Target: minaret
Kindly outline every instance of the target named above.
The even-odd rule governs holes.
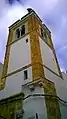
[[[42,21],[39,17],[35,12],[35,11],[30,8],[27,8],[28,12],[26,15],[16,22],[9,27],[9,32],[8,41],[7,41],[5,57],[4,62],[2,75],[1,80],[0,87],[2,91],[3,95],[1,95],[1,99],[4,98],[11,97],[9,96],[15,95],[19,93],[23,92],[25,96],[24,98],[23,105],[24,112],[23,119],[61,119],[60,109],[55,86],[55,80],[58,80],[58,76],[62,81],[62,77],[59,66],[56,56],[55,52],[51,38],[51,33],[44,23],[43,25],[42,22]]]

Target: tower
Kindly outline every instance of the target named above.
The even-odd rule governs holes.
[[[23,113],[23,117],[20,118],[27,119],[61,119],[61,116],[59,104],[57,97],[57,94],[55,86],[55,81],[59,79],[62,80],[62,75],[59,66],[56,56],[55,52],[51,38],[51,33],[44,23],[43,25],[42,22],[38,15],[36,14],[34,10],[30,9],[28,9],[28,14],[27,14],[19,20],[9,27],[9,32],[8,41],[7,41],[5,57],[4,62],[2,76],[0,82],[0,89],[1,89],[0,93],[1,99],[6,100],[6,99],[10,101],[12,100],[10,99],[14,99],[13,101],[19,98],[18,97],[19,95],[21,99],[22,100],[23,100],[23,104],[22,101],[21,101],[19,105],[23,105],[24,115]],[[16,104],[15,102],[14,113],[15,115],[16,109]],[[19,119],[19,116],[14,116],[14,118]],[[12,96],[14,96],[13,98],[8,98]],[[16,96],[17,94],[17,97],[15,97]],[[24,98],[21,97],[23,96]]]

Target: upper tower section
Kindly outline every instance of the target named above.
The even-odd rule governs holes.
[[[57,59],[53,45],[51,38],[51,34],[50,30],[46,27],[46,25],[42,23],[42,21],[39,16],[35,13],[35,11],[30,8],[26,9],[28,10],[28,13],[23,17],[19,20],[9,27],[9,30],[13,31],[13,37],[11,42],[11,38],[9,41],[8,39],[8,44],[12,44],[21,39],[26,37],[28,34],[29,38],[28,37],[26,38],[26,42],[28,41],[27,39],[31,39],[29,40],[30,42],[29,41],[30,47],[30,55],[27,56],[29,56],[28,60],[30,57],[30,62],[26,62],[28,63],[24,62],[27,63],[23,65],[25,65],[29,63],[30,63],[34,64],[38,62],[44,65],[45,65],[53,71],[62,77],[61,74],[61,73]],[[24,48],[21,49],[25,50]],[[51,60],[50,57],[50,55],[51,56]],[[27,59],[26,56],[25,58]],[[26,49],[26,46],[25,47]],[[49,60],[50,59],[50,62]],[[41,67],[40,68],[41,70]],[[33,69],[34,71],[34,68]]]
[[[39,37],[41,37],[45,43],[46,42],[52,49],[51,38],[50,40],[51,34],[47,27],[43,24],[42,23],[41,19],[39,17],[35,12],[35,11],[29,8],[27,9],[28,11],[28,13],[19,20],[17,21],[9,27],[9,35],[7,43],[7,46],[6,53],[7,53],[7,51],[9,52],[8,58],[9,60],[10,61],[5,64],[9,65],[6,67],[8,67],[7,69],[7,73],[10,73],[17,70],[18,69],[25,66],[29,64],[36,64],[38,62],[42,64],[43,64],[42,61],[41,53],[40,48]],[[36,68],[36,71],[38,68],[37,69],[38,65]],[[7,49],[11,49],[9,50],[11,51],[7,50]],[[34,70],[34,68],[31,69]],[[42,72],[40,71],[38,71],[38,72]],[[40,68],[41,70],[41,65]],[[42,73],[41,75],[43,75]],[[7,58],[7,55],[6,56]]]
[[[10,44],[16,41],[17,40],[21,39],[23,37],[28,34],[35,29],[43,39],[44,40],[50,45],[51,45],[49,40],[47,40],[49,41],[45,40],[45,38],[50,39],[51,33],[48,28],[47,28],[45,24],[42,24],[42,21],[39,17],[35,12],[35,11],[30,8],[26,9],[28,10],[28,13],[19,20],[17,21],[9,27],[9,35],[11,30],[12,32],[13,30],[13,36],[12,40],[8,40],[8,44]],[[31,21],[32,23],[32,28],[31,25]],[[32,21],[34,18],[34,22]],[[30,25],[29,27],[29,23],[30,21]],[[35,23],[36,20],[36,25]]]
[[[2,76],[2,84],[4,84],[6,77],[12,76],[14,74],[23,70],[23,69],[31,67],[31,69],[29,69],[29,74],[31,74],[31,76],[33,80],[38,79],[45,76],[47,74],[47,70],[44,70],[44,67],[48,67],[46,68],[58,75],[61,76],[61,74],[58,62],[56,56],[54,48],[52,42],[51,37],[51,33],[48,28],[47,28],[45,24],[42,23],[42,21],[36,13],[35,11],[30,8],[28,8],[28,13],[19,20],[17,21],[9,27],[9,32],[8,41],[7,41],[5,57],[4,62]]]

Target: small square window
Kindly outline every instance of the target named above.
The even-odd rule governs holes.
[[[28,74],[26,69],[24,72],[24,80],[28,79]]]
[[[26,39],[26,44],[28,41],[28,39]]]

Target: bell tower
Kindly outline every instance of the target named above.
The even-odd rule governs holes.
[[[30,8],[28,8],[28,13],[19,20],[13,24],[9,27],[9,32],[8,41],[7,41],[5,57],[4,62],[2,75],[0,83],[0,88],[2,91],[1,99],[2,98],[6,98],[16,94],[19,93],[23,92],[25,96],[23,101],[23,105],[24,113],[23,119],[51,119],[61,119],[60,109],[55,86],[55,80],[58,80],[58,76],[62,81],[62,77],[58,62],[56,56],[53,44],[51,38],[51,33],[50,31],[45,24],[42,24],[42,21],[36,13],[35,11]]]

